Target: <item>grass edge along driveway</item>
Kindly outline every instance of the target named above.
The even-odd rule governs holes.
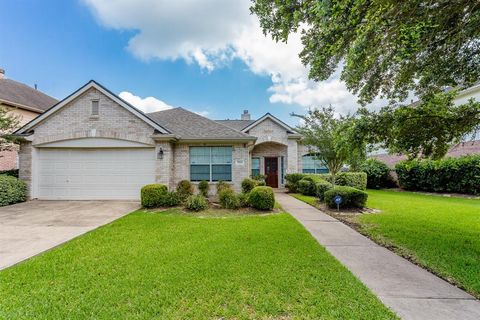
[[[480,200],[455,197],[446,197],[438,195],[429,195],[412,192],[385,190],[368,190],[369,197],[367,203],[367,207],[382,210],[377,214],[368,214],[359,216],[348,220],[356,225],[360,232],[370,237],[376,242],[393,250],[400,255],[409,259],[450,282],[455,284],[480,299]],[[317,207],[316,199],[312,197],[294,194],[296,198]]]
[[[286,213],[263,215],[213,217],[199,217],[183,214],[178,208],[158,213],[148,213],[140,210],[34,258],[0,272],[0,318],[30,319],[39,318],[120,318],[203,319],[220,318],[251,319],[396,319],[395,315],[388,309],[358,280],[323,248],[315,240],[293,217]]]

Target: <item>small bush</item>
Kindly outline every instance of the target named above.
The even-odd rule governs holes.
[[[305,195],[314,196],[316,195],[316,183],[319,182],[326,181],[323,179],[318,175],[305,175],[305,177],[297,183],[297,187],[298,191],[299,192]]]
[[[298,182],[303,179],[306,175],[301,173],[291,173],[285,175],[286,185],[289,191],[294,193],[299,192],[298,189]]]
[[[265,175],[258,174],[258,175],[251,176],[253,177],[251,178],[257,182],[257,186],[265,186],[266,184],[266,180],[267,176]]]
[[[329,182],[325,180],[321,180],[321,181],[315,183],[316,189],[316,196],[318,197],[320,201],[323,201],[325,192],[333,188],[333,185]]]
[[[168,191],[167,186],[160,184],[149,184],[142,187],[141,192],[141,205],[146,208],[152,208],[156,207],[163,206],[163,199]]]
[[[185,207],[190,210],[195,211],[200,211],[208,209],[209,205],[207,199],[203,196],[199,194],[197,195],[190,195],[187,199],[185,203]]]
[[[336,184],[340,186],[347,186],[355,188],[361,190],[365,190],[367,186],[367,174],[364,172],[341,172],[336,175]]]
[[[25,182],[21,180],[12,176],[4,175],[0,175],[0,206],[4,206],[17,203],[19,202],[23,202],[27,200],[27,186]]]
[[[447,158],[439,160],[416,160],[399,162],[396,166],[396,171],[400,186],[405,189],[417,191],[440,192],[471,194],[480,195],[480,155],[472,155],[456,158]]]
[[[242,182],[241,184],[241,188],[243,193],[249,193],[252,189],[258,185],[258,181],[249,178],[245,178]]]
[[[264,186],[257,186],[250,192],[248,198],[248,202],[250,206],[256,209],[263,210],[272,210],[274,206],[275,202],[274,193],[272,188]]]
[[[190,181],[186,180],[183,180],[178,183],[176,190],[181,201],[185,201],[189,196],[193,195],[194,191],[193,187]]]
[[[339,194],[342,198],[342,202],[339,207],[342,208],[361,208],[365,206],[368,196],[367,192],[352,187],[344,186],[338,186],[329,190],[324,193],[324,199],[327,205],[331,208],[337,208],[334,198]]]
[[[237,195],[237,196],[239,203],[240,207],[244,208],[249,206],[248,201],[248,194],[244,193],[241,193]]]
[[[237,209],[240,207],[240,203],[239,199],[233,190],[225,188],[225,189],[221,190],[219,194],[219,201],[222,208],[229,209]]]
[[[172,207],[180,205],[182,201],[177,192],[173,191],[171,192],[167,192],[163,198],[163,203],[162,201],[161,206],[170,207]]]
[[[395,183],[390,175],[390,170],[388,166],[384,163],[376,159],[368,159],[362,165],[360,169],[367,174],[367,187],[373,189],[378,189],[392,187],[396,184]]]
[[[10,169],[12,170],[8,170],[0,171],[0,175],[4,175],[11,176],[17,178],[19,177],[19,170],[17,169]]]
[[[222,190],[227,189],[232,190],[232,189],[231,185],[224,181],[218,181],[217,184],[217,195],[219,195]]]
[[[205,196],[203,197],[208,197],[209,188],[209,184],[208,181],[204,180],[202,180],[198,185],[199,190],[201,195]]]

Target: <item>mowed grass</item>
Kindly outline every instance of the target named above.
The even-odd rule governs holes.
[[[0,318],[13,319],[391,319],[396,317],[344,267],[313,239],[307,231],[288,214],[206,217],[186,215],[175,209],[160,213],[136,212],[25,262],[0,272]]]
[[[459,198],[451,198],[407,192],[369,190],[368,207],[382,210],[380,214],[369,214],[360,216],[356,219],[361,225],[362,230],[379,242],[393,247],[401,254],[408,257],[445,278],[456,283],[478,297],[480,297],[480,200]]]

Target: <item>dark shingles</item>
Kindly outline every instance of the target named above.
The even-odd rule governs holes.
[[[59,101],[45,94],[40,91],[23,84],[10,79],[0,79],[0,100],[4,100],[10,102],[45,111]]]
[[[227,126],[239,131],[243,130],[245,128],[256,121],[257,120],[214,120],[219,123]]]
[[[246,139],[250,138],[255,139],[253,137],[227,126],[182,108],[175,108],[146,114],[157,123],[182,139]]]

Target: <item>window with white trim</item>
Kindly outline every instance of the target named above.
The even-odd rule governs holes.
[[[98,116],[99,114],[99,100],[92,100],[91,103],[91,115],[94,116]]]
[[[251,176],[254,177],[260,175],[260,158],[256,157],[253,157],[251,160]]]
[[[204,180],[212,182],[217,181],[232,181],[232,147],[190,147],[190,181],[200,181]]]
[[[305,173],[312,173],[316,174],[323,173],[328,173],[328,170],[326,166],[314,155],[309,154],[311,155],[304,155],[302,158],[302,172]]]

